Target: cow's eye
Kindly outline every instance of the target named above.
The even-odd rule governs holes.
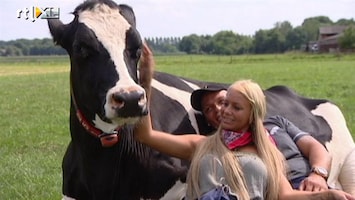
[[[142,52],[141,48],[138,48],[136,52],[136,58],[140,58]]]
[[[127,49],[127,51],[129,55],[132,59],[139,59],[141,55],[141,49],[139,48],[137,49]]]
[[[74,50],[77,55],[83,58],[86,58],[92,55],[96,52],[95,49],[88,45],[83,43],[74,43]]]
[[[89,55],[89,51],[87,47],[83,46],[79,46],[78,48],[78,52],[83,58],[87,58]]]

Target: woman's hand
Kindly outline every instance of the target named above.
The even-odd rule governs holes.
[[[150,99],[151,87],[151,83],[153,76],[155,65],[155,63],[152,51],[150,49],[146,43],[144,41],[142,48],[142,53],[139,62],[139,82],[142,87],[146,90],[147,99],[149,100]]]

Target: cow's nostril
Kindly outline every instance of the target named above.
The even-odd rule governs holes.
[[[140,95],[138,103],[140,106],[144,106],[147,101],[146,101],[144,92],[143,92],[138,95]]]
[[[115,105],[113,106],[119,108],[123,107],[126,100],[125,101],[125,97],[122,93],[118,92],[115,92],[117,93],[113,93],[112,96],[112,103]]]
[[[112,99],[117,102],[120,103],[124,102],[124,96],[121,95],[121,93],[115,93],[113,94],[112,95]]]

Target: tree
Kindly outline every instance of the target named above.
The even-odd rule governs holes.
[[[183,37],[178,47],[180,51],[183,51],[189,54],[197,54],[201,52],[200,45],[201,47],[201,41],[200,37],[195,34],[191,34],[191,35]]]
[[[10,45],[12,46],[8,46],[5,48],[4,55],[5,56],[22,56],[22,51],[18,48],[16,46]]]
[[[318,17],[313,17],[305,19],[302,24],[302,28],[303,28],[306,34],[306,40],[309,41],[315,41],[318,39],[319,29],[320,26],[331,25],[334,23],[328,18],[330,17],[322,16],[316,16]]]
[[[277,22],[275,25],[274,29],[276,29],[280,32],[282,36],[286,37],[286,36],[289,32],[293,30],[293,28],[290,22],[286,21],[282,22]]]
[[[231,31],[221,31],[212,36],[211,40],[213,45],[214,51],[215,54],[222,55],[231,55],[235,53],[237,48],[237,43],[238,43],[236,35]]]
[[[205,35],[200,37],[201,41],[201,45],[200,47],[201,53],[208,54],[214,54],[214,48],[213,44],[211,40],[212,36],[208,35]]]
[[[335,23],[338,25],[345,25],[346,26],[355,25],[355,22],[353,18],[349,19],[340,19]]]
[[[266,42],[268,40],[267,31],[263,30],[259,30],[255,33],[253,43],[254,49],[254,53],[258,53],[257,54],[261,53],[265,53],[267,49]]]
[[[255,53],[274,53],[283,52],[285,48],[285,37],[283,37],[279,30],[274,28],[275,29],[267,30],[261,30],[257,31],[254,37],[254,47]]]
[[[286,40],[285,45],[287,48],[287,50],[295,50],[295,49],[299,50],[302,46],[308,42],[307,39],[305,31],[300,27],[296,27],[286,35]]]
[[[355,49],[355,28],[353,25],[345,30],[343,34],[339,39],[339,43],[341,48],[346,49]]]

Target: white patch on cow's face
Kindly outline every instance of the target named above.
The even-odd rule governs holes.
[[[196,119],[194,114],[195,114],[190,103],[190,99],[191,93],[172,87],[157,81],[158,80],[153,79],[152,82],[152,86],[163,93],[164,94],[172,99],[173,99],[180,103],[185,109],[188,114],[192,127],[195,129],[196,133],[199,133],[199,130]],[[184,81],[186,83],[194,90],[199,89],[197,85]]]
[[[318,105],[316,109],[312,111],[313,114],[319,116],[323,117],[325,121],[329,124],[332,132],[332,138],[330,142],[326,144],[328,150],[332,157],[332,164],[330,173],[328,179],[328,184],[333,187],[335,186],[339,186],[338,177],[339,173],[340,173],[344,166],[343,165],[346,159],[349,154],[355,147],[355,145],[350,132],[347,127],[345,118],[340,110],[336,105],[329,103],[324,103],[319,105]],[[351,163],[350,165],[355,165],[355,163]]]
[[[133,119],[117,119],[118,117],[111,98],[113,93],[124,91],[138,91],[144,93],[144,89],[133,81],[135,80],[130,77],[124,58],[124,53],[126,42],[126,33],[130,28],[131,26],[124,17],[120,14],[118,9],[113,9],[104,4],[97,4],[93,9],[80,12],[78,20],[92,30],[95,34],[98,40],[105,48],[108,52],[115,66],[117,73],[119,76],[119,80],[114,87],[109,89],[106,95],[105,112],[106,117],[111,120],[118,125],[122,125],[124,123],[131,122]],[[147,102],[144,94],[144,99],[138,103],[145,104]],[[139,119],[133,120],[136,121]]]
[[[95,34],[97,38],[107,50],[110,56],[116,67],[117,72],[120,76],[120,82],[127,82],[127,84],[132,84],[133,81],[130,77],[126,65],[124,61],[124,53],[126,41],[126,34],[127,30],[129,30],[131,26],[124,17],[120,14],[118,9],[113,9],[104,4],[98,4],[91,10],[87,10],[80,12],[78,20],[92,30]]]

